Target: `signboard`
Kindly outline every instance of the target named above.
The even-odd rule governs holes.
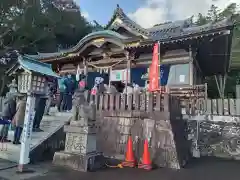
[[[127,81],[127,75],[128,77],[127,73],[127,69],[122,69],[124,70],[112,70],[110,73],[110,81]],[[130,75],[130,70],[129,73]]]

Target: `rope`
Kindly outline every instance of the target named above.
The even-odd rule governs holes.
[[[123,168],[122,164],[119,164],[115,166],[110,166],[112,165],[105,164],[107,167],[112,168]]]
[[[88,65],[92,66],[97,69],[109,69],[117,65],[118,64],[119,64],[124,61],[125,61],[125,59],[120,61],[119,61],[110,66],[108,66],[100,67],[89,62],[88,61]]]

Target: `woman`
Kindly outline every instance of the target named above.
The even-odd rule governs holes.
[[[13,118],[16,112],[16,94],[10,94],[8,98],[4,104],[4,107],[2,116],[3,120],[7,121],[10,120],[10,122]],[[8,140],[8,134],[9,124],[4,124],[2,129],[0,133],[0,138],[2,141],[3,142],[10,142],[10,140]]]
[[[20,142],[20,138],[22,133],[24,122],[25,115],[26,103],[26,97],[23,95],[19,95],[17,104],[16,113],[14,117],[13,122],[12,122],[15,127],[14,138],[13,144],[21,144]]]

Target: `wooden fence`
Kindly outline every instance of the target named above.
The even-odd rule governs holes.
[[[105,110],[114,111],[128,110],[133,111],[131,110],[147,111],[151,112],[152,111],[163,111],[167,110],[169,102],[171,99],[168,94],[154,93],[142,93],[140,94],[131,94],[127,95],[121,94],[105,94],[94,96],[88,95],[88,100],[95,100],[97,105],[97,110]],[[200,113],[200,114],[223,115],[240,116],[240,99],[206,99],[202,97],[192,97],[188,98],[180,98],[179,104],[175,104],[175,106],[180,106],[184,109],[185,113],[183,114],[188,114],[192,115]],[[5,97],[0,97],[0,113],[2,112],[4,107]]]
[[[103,94],[95,96],[91,95],[88,96],[88,100],[90,101],[94,100],[97,106],[97,110],[120,111],[127,111],[125,110],[134,111],[143,111],[147,112],[158,111],[166,111],[173,106],[180,106],[183,110],[183,114],[193,115],[202,114],[217,115],[240,116],[240,99],[206,99],[203,97],[196,97],[184,98],[180,97],[176,100],[174,95],[165,94],[157,93],[143,93],[139,94]]]
[[[170,96],[169,94],[153,93],[137,93],[135,94],[102,94],[94,96],[95,95],[89,95],[88,100],[89,101],[95,101],[97,108],[98,111],[113,112],[125,112],[129,111],[136,112],[169,112],[170,108],[180,109],[180,102],[178,97]]]

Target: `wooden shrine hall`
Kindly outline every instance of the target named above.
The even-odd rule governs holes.
[[[77,45],[69,49],[58,52],[50,53],[39,53],[35,55],[27,55],[30,57],[52,65],[55,71],[59,71],[60,73],[69,72],[76,73],[78,65],[82,71],[86,74],[93,72],[101,72],[108,73],[111,81],[140,82],[141,86],[144,84],[141,76],[146,73],[152,58],[153,45],[158,41],[160,44],[160,62],[161,66],[165,66],[168,72],[168,78],[163,86],[187,86],[203,84],[203,77],[215,75],[219,89],[220,97],[224,92],[224,88],[227,74],[229,67],[229,59],[232,35],[233,23],[230,17],[219,22],[210,23],[205,25],[199,26],[194,25],[191,18],[184,20],[160,24],[148,29],[144,28],[137,24],[128,17],[118,5],[112,17],[105,27],[89,34],[80,40]]]

